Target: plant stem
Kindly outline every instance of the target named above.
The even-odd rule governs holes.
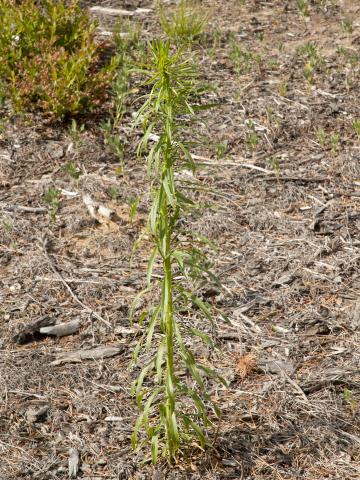
[[[175,386],[174,367],[174,343],[173,322],[172,289],[172,277],[170,251],[170,232],[166,232],[166,247],[164,263],[165,283],[164,293],[166,305],[164,313],[165,317],[166,333],[167,357],[167,408],[168,422],[170,427],[168,436],[169,448],[169,452],[173,452],[175,440],[171,426],[173,424],[175,412],[175,394],[174,390]]]
[[[168,207],[168,200],[164,190],[163,193],[161,214],[161,227],[164,231],[162,248],[163,256],[164,285],[162,302],[163,306],[163,324],[165,328],[167,354],[166,359],[167,370],[166,375],[167,380],[166,385],[166,395],[167,439],[168,447],[171,457],[175,452],[177,443],[174,430],[174,422],[176,422],[175,413],[175,386],[174,363],[174,339],[173,316],[173,287],[172,289],[173,279],[171,261],[171,239],[172,231],[170,217],[171,213]],[[167,172],[172,169],[171,154],[171,142],[168,140],[164,158],[163,173],[162,180],[164,183]]]

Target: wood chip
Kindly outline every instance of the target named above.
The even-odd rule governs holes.
[[[79,363],[85,360],[97,360],[110,357],[116,356],[124,351],[124,346],[108,346],[100,347],[92,349],[84,350],[78,350],[59,355],[56,360],[53,361],[49,364],[52,366],[60,365],[66,363]]]
[[[124,420],[123,417],[115,416],[107,416],[106,418],[105,416],[105,421],[110,422],[119,422]]]
[[[72,321],[58,324],[53,326],[49,326],[40,328],[40,332],[41,334],[52,335],[60,337],[73,334],[79,330],[81,323],[82,322],[78,319]]]
[[[289,285],[296,279],[296,275],[295,275],[292,273],[287,273],[289,274],[285,274],[278,279],[273,282],[272,285],[272,286],[277,287],[279,287],[283,285]]]
[[[90,8],[90,12],[104,15],[119,16],[128,16],[128,17],[136,15],[142,15],[147,14],[151,12],[151,9],[145,8],[136,8],[138,9],[132,11],[123,9],[114,8],[98,6],[95,6]]]
[[[115,335],[127,336],[132,335],[134,336],[138,334],[139,332],[140,331],[136,328],[132,327],[117,326],[114,331]]]
[[[105,206],[100,204],[93,199],[90,195],[86,194],[83,197],[83,201],[89,212],[92,217],[100,223],[102,223],[105,221],[115,221],[118,219],[115,211],[110,209]]]
[[[69,478],[76,478],[79,470],[79,466],[80,460],[79,452],[76,448],[71,448],[69,451],[69,457],[68,464],[69,468],[68,475],[69,473]]]

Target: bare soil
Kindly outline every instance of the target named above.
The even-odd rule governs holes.
[[[137,336],[129,327],[129,305],[143,286],[149,250],[145,244],[129,263],[133,245],[146,223],[150,197],[142,163],[135,158],[139,131],[130,129],[136,94],[131,98],[119,132],[125,144],[125,174],[117,174],[118,160],[106,147],[100,127],[102,115],[80,119],[86,126],[79,145],[73,145],[66,126],[52,123],[40,116],[4,118],[0,139],[0,480],[68,478],[69,449],[76,448],[80,455],[79,479],[207,479],[290,480],[360,479],[360,337],[360,143],[352,124],[360,115],[360,6],[353,0],[310,1],[310,18],[302,17],[295,1],[272,0],[226,1],[206,0],[201,3],[210,16],[206,33],[194,50],[203,78],[213,86],[203,99],[219,106],[206,114],[208,146],[193,152],[207,159],[197,174],[204,186],[219,193],[198,196],[211,205],[201,216],[185,219],[187,227],[206,235],[220,247],[214,258],[216,271],[223,283],[224,290],[204,292],[204,297],[226,313],[230,323],[217,319],[217,339],[223,353],[214,353],[194,343],[195,353],[229,380],[229,388],[209,386],[223,414],[215,447],[202,454],[196,449],[174,466],[141,464],[145,453],[131,450],[130,439],[137,413],[129,388],[136,371],[127,369]],[[23,327],[46,317],[58,323],[79,319],[82,323],[79,333],[59,338],[35,334],[18,340]],[[151,8],[150,13],[132,16],[130,21],[143,23],[143,37],[150,38],[160,32],[153,1],[111,1],[90,3],[124,9]],[[118,345],[120,354],[99,360],[52,364],[62,353]],[[91,218],[81,199],[85,192],[117,213],[116,221],[100,223]],[[310,60],[298,49],[312,41],[321,57],[307,80],[303,69]],[[43,196],[50,186],[62,190],[60,207],[53,221]],[[252,54],[236,68],[234,44]],[[83,174],[76,181],[63,167],[72,161]],[[130,220],[130,204],[135,197],[141,199],[134,222]],[[110,29],[114,19],[100,17],[102,30]]]

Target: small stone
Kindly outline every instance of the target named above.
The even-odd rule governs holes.
[[[47,144],[47,147],[46,147],[49,154],[53,159],[61,159],[63,156],[64,158],[64,147],[56,142],[51,142]]]
[[[45,405],[40,408],[36,409],[32,408],[27,411],[26,413],[26,417],[29,423],[34,423],[44,418],[50,407],[49,405]]]
[[[279,287],[283,285],[288,285],[292,283],[295,279],[296,277],[293,273],[289,273],[280,277],[279,279],[275,280],[272,284],[272,286],[277,287]]]

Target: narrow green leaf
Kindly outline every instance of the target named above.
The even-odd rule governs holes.
[[[156,245],[153,249],[151,254],[149,258],[147,270],[147,285],[149,289],[150,287],[151,281],[151,277],[155,260],[156,260],[156,256],[158,252],[158,249]]]
[[[200,338],[208,345],[212,347],[214,347],[214,343],[213,342],[209,336],[203,332],[195,328],[191,327],[189,327],[190,332],[194,335]]]
[[[227,388],[228,388],[228,385],[225,379],[221,376],[214,370],[204,366],[205,365],[199,364],[197,364],[197,368],[204,371],[208,377],[213,378],[217,380],[221,383]]]
[[[161,190],[160,190],[155,193],[152,204],[149,217],[151,231],[155,236],[157,232],[156,227],[158,219],[158,213],[160,204]]]
[[[137,379],[136,384],[136,391],[135,389],[136,400],[139,408],[141,408],[142,396],[143,396],[142,391],[142,386],[145,379],[149,372],[153,367],[153,361],[152,361],[142,369]]]
[[[158,435],[154,435],[151,439],[151,447],[152,463],[155,464],[157,463],[159,448],[159,437]]]
[[[163,387],[157,387],[152,393],[146,401],[143,410],[143,415],[142,413],[143,418],[142,423],[147,431],[148,429],[149,431],[149,424],[148,426],[149,418],[149,414],[157,397],[159,393],[163,391]]]
[[[146,343],[145,344],[146,351],[150,351],[149,350],[151,346],[151,343],[153,336],[156,324],[159,317],[160,310],[160,306],[157,306],[154,310],[150,318],[149,323],[147,329]]]
[[[162,365],[164,356],[166,340],[166,336],[165,338],[164,336],[158,347],[155,363],[156,373],[156,382],[160,382],[162,378]]]

